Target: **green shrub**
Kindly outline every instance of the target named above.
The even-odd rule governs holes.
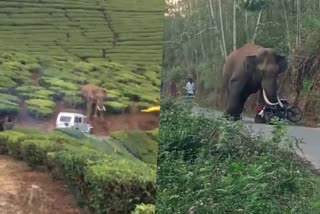
[[[122,103],[114,101],[107,101],[106,103],[105,101],[106,109],[107,111],[111,113],[120,113],[125,111],[125,108],[126,110],[128,106],[124,103]]]
[[[157,160],[157,142],[155,141],[151,138],[146,133],[142,131],[135,130],[133,131],[125,131],[113,132],[111,135],[112,139],[116,140],[120,144],[121,144],[132,154],[137,158],[147,163],[154,164],[156,164]]]
[[[155,205],[151,204],[139,204],[141,205],[137,205],[135,209],[131,214],[155,214]]]
[[[81,140],[86,138],[86,135],[80,131],[75,129],[58,128],[53,131],[56,133],[62,133],[70,137],[74,138],[78,140]]]
[[[150,131],[145,132],[155,141],[158,142],[159,138],[159,128],[155,128],[157,129],[154,129]]]
[[[110,213],[128,213],[134,209],[136,204],[145,203],[154,203],[155,185],[154,183],[155,179],[155,171],[150,168],[145,164],[120,157],[112,155],[106,157],[102,160],[86,168],[85,179],[88,185],[88,204],[97,214]]]
[[[43,140],[35,139],[29,139],[21,142],[21,154],[23,158],[30,166],[34,168],[38,166],[45,166],[47,163],[47,153],[57,151],[63,149],[63,145],[53,141],[49,141],[48,139]]]
[[[18,100],[17,97],[11,95],[5,94],[0,94],[0,114],[8,114],[6,113],[13,114],[17,114],[19,110]]]
[[[7,146],[8,142],[8,137],[9,137],[7,133],[5,132],[0,132],[0,153],[1,155],[6,154],[8,154],[8,150]]]
[[[54,178],[63,179],[73,192],[78,200],[79,204],[90,208],[96,213],[128,213],[134,210],[136,204],[146,203],[144,204],[154,203],[156,167],[145,163],[136,158],[116,139],[104,141],[66,129],[59,129],[49,133],[28,128],[18,128],[13,130],[2,132],[0,134],[0,154],[8,154],[17,159],[26,161],[32,168],[46,167]],[[131,133],[125,136],[129,139],[135,137],[139,138],[137,142],[144,141],[149,141],[149,135],[141,133]],[[141,144],[136,143],[130,146],[133,151],[133,145],[140,146]]]
[[[38,86],[34,86],[28,85],[29,86],[24,85],[26,86],[21,86],[16,88],[16,89],[19,94],[19,96],[23,98],[24,99],[42,99],[46,100],[53,97],[54,93],[53,91],[47,90],[42,87]],[[30,93],[31,92],[33,93]]]
[[[310,172],[310,165],[298,158],[295,152],[295,147],[291,139],[285,137],[285,126],[281,124],[276,124],[272,139],[267,140],[260,136],[253,137],[251,133],[242,123],[226,121],[222,119],[211,120],[201,116],[197,118],[191,117],[188,111],[184,111],[183,106],[162,100],[161,107],[161,121],[159,146],[156,211],[163,214],[176,213],[186,213],[188,209],[194,206],[198,213],[240,213],[257,214],[272,213],[276,214],[289,213],[315,213],[311,211],[315,205],[315,197],[319,198],[314,181],[320,179]]]
[[[32,128],[22,127],[15,127],[13,131],[14,132],[15,132],[26,135],[30,135],[31,137],[34,136],[41,136],[46,134],[43,130],[39,129]]]
[[[80,146],[66,146],[64,150],[52,153],[48,153],[48,169],[53,173],[55,177],[63,178],[64,180],[75,194],[77,199],[81,204],[86,202],[88,199],[85,191],[86,189],[86,184],[84,181],[85,174],[85,169],[89,164],[102,158],[103,154],[93,149],[88,148],[78,145]]]
[[[25,101],[27,108],[28,112],[36,118],[40,119],[47,118],[53,114],[54,110],[56,104],[53,102],[49,100],[39,99],[30,99]]]
[[[8,154],[15,158],[22,161],[23,157],[21,153],[21,146],[20,142],[22,138],[26,136],[25,134],[17,132],[7,131],[9,132],[4,132],[6,133],[8,137],[7,138],[7,144]]]

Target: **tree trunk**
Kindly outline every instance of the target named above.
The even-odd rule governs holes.
[[[224,29],[223,25],[222,12],[221,0],[218,0],[219,6],[219,10],[220,24],[221,32],[222,42],[224,53],[224,58],[228,57],[227,56],[226,45],[225,40]]]
[[[301,9],[300,0],[296,0],[297,14],[297,18],[296,22],[297,26],[297,33],[296,42],[296,46],[297,48],[300,44],[301,35],[299,34],[301,34],[300,17]]]
[[[289,52],[291,52],[290,36],[289,26],[287,12],[285,7],[285,3],[284,0],[282,0],[282,4],[284,12],[285,19],[287,31],[287,36],[288,44]]]
[[[236,35],[237,31],[236,18],[237,1],[235,0],[234,0],[233,9],[233,50],[236,50],[237,46],[237,43],[236,45],[237,37],[236,39],[237,33]]]
[[[212,0],[208,0],[210,9],[210,13],[214,24],[215,25],[217,30],[218,30],[218,26],[214,13],[213,7]],[[221,53],[221,54],[225,59],[226,55],[226,51],[225,51],[223,43],[224,37],[223,33],[221,34],[223,35],[221,40],[218,36],[217,38],[219,45]],[[219,33],[221,33],[220,31]]]
[[[263,10],[262,8],[259,13],[259,14],[256,25],[255,31],[252,39],[252,43],[254,44],[258,33],[259,26],[261,21],[261,18]]]
[[[248,13],[249,12],[245,11],[245,24],[246,38],[247,43],[249,40],[249,32],[248,17]]]

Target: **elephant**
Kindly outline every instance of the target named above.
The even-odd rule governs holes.
[[[235,120],[239,120],[243,111],[245,103],[249,96],[260,91],[259,102],[262,104],[283,106],[277,94],[277,82],[279,74],[280,74],[286,71],[288,67],[287,57],[276,53],[275,49],[262,47],[263,46],[248,43],[232,52],[227,57],[223,69],[224,86],[226,102],[227,102],[225,114],[228,118],[232,118]]]
[[[100,87],[93,84],[87,84],[82,86],[81,87],[81,96],[85,99],[86,103],[87,118],[88,117],[89,118],[92,111],[92,106],[95,105],[94,118],[98,117],[97,116],[98,110],[100,113],[100,117],[103,118],[103,111],[106,111],[106,109],[104,105],[104,103],[106,95],[106,90]]]

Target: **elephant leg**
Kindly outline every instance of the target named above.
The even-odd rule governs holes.
[[[239,113],[239,118],[240,116],[244,110],[245,103],[250,95],[251,95],[251,93],[247,91],[243,91],[245,92],[241,93],[240,98],[241,96],[240,101],[239,106],[240,104]]]
[[[97,106],[96,105],[98,104],[95,104],[94,117],[95,118],[97,118]]]
[[[229,96],[227,108],[225,114],[229,117],[233,117],[235,120],[240,119],[240,116],[243,110],[245,101],[247,97],[243,97],[244,93],[243,88],[244,88],[244,84],[238,81],[234,81],[230,83],[229,88]]]
[[[91,110],[92,105],[91,102],[87,102],[87,108],[86,106],[87,110],[86,108],[87,113],[87,117],[90,118]]]
[[[100,119],[103,120],[104,118],[104,111],[101,111],[100,114]]]

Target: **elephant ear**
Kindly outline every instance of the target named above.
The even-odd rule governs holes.
[[[286,57],[282,55],[276,55],[276,62],[279,66],[279,69],[278,73],[281,73],[286,71],[288,67],[288,61]]]
[[[252,55],[250,56],[246,56],[246,61],[245,66],[246,72],[252,73],[256,68],[257,64],[257,57],[256,55]]]

